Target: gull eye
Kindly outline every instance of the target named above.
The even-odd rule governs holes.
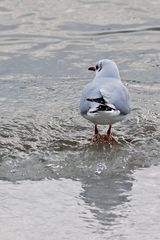
[[[98,72],[100,72],[102,68],[102,63],[100,63],[100,66],[98,68]]]
[[[96,70],[100,69],[99,68],[98,64],[97,66],[96,64]]]

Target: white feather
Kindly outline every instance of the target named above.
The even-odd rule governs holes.
[[[129,95],[128,91],[121,81],[118,69],[116,65],[113,61],[105,59],[98,62],[98,64],[101,64],[102,68],[100,71],[96,71],[96,75],[93,81],[86,86],[82,94],[80,105],[80,108],[82,116],[95,124],[101,124],[103,125],[112,124],[119,121],[122,121],[125,117],[130,111],[130,104]],[[87,99],[92,99],[101,98],[103,97],[105,104],[92,101],[87,101]],[[107,106],[111,108],[110,110],[106,106],[106,110],[98,110],[99,105]]]

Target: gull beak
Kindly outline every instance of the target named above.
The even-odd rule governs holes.
[[[88,70],[92,71],[96,71],[96,68],[94,67],[89,67]]]

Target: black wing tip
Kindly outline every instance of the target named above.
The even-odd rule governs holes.
[[[100,105],[96,108],[97,109],[91,112],[93,113],[106,111],[110,112],[108,111],[116,110],[106,105]]]
[[[106,103],[103,97],[99,98],[97,98],[91,99],[87,98],[86,100],[91,102],[95,102],[99,103],[104,104]]]

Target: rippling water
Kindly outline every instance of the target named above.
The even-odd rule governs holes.
[[[152,1],[137,1],[131,2],[118,0],[112,1],[81,0],[53,1],[0,1],[0,114],[0,196],[1,204],[0,213],[2,239],[11,239],[14,233],[15,239],[107,239],[160,239],[159,225],[160,219],[158,214],[159,206],[159,184],[160,114],[159,94],[160,90],[160,70],[159,37],[160,31],[159,18],[160,4],[158,0]],[[117,64],[124,82],[130,90],[134,110],[130,115],[127,120],[114,126],[114,135],[119,137],[120,145],[111,147],[103,145],[90,144],[88,140],[93,134],[93,126],[82,118],[79,113],[79,98],[84,85],[93,78],[92,74],[87,72],[87,68],[98,60],[104,58],[113,59]],[[100,129],[105,132],[104,127]]]

